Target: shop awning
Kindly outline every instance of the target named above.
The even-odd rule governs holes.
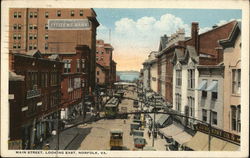
[[[210,149],[210,151],[222,151],[222,150],[227,143],[227,142],[221,139],[214,137],[211,136]],[[205,151],[208,151],[208,142],[207,145],[201,150]],[[207,136],[208,138],[208,135]]]
[[[223,151],[238,151],[240,148],[240,146],[229,142],[227,142],[227,143],[222,150]]]
[[[165,136],[166,137],[173,137],[173,136],[178,134],[182,132],[183,132],[184,129],[175,124],[171,124],[171,125],[166,127],[159,130],[159,132]]]
[[[173,139],[179,143],[179,144],[183,144],[190,141],[192,138],[192,136],[186,132],[184,131],[178,134],[173,136]]]
[[[206,90],[207,91],[217,92],[218,86],[218,81],[212,81],[212,82]]]
[[[167,114],[162,114],[159,119],[158,119],[156,123],[160,125],[161,127],[168,118],[170,116]]]
[[[182,145],[185,146],[195,151],[202,151],[202,150],[208,143],[208,135],[198,131],[192,139],[188,142]]]
[[[207,80],[202,80],[202,81],[199,86],[197,90],[201,91],[206,90],[207,84]]]

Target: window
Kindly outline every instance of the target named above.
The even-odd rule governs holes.
[[[21,44],[19,42],[18,44],[18,48],[20,49],[21,48]]]
[[[238,105],[237,108],[237,132],[241,132],[241,112],[240,105]]]
[[[45,28],[47,31],[48,27],[48,24],[45,24]]]
[[[30,12],[29,15],[30,18],[33,18],[33,12]]]
[[[68,73],[71,72],[71,61],[69,60],[64,60],[64,73]]]
[[[205,98],[207,97],[207,91],[203,90],[205,91],[202,91],[202,97]]]
[[[14,30],[18,29],[17,28],[17,24],[14,24],[13,27]]]
[[[21,18],[21,12],[18,12],[18,18]]]
[[[105,52],[101,52],[102,56],[104,53]]]
[[[80,72],[80,61],[81,60],[77,59],[77,66],[76,71],[79,72]]]
[[[82,59],[82,70],[84,70],[85,66],[85,59]]]
[[[98,52],[95,53],[98,54]]]
[[[97,78],[97,83],[99,83],[99,78]]]
[[[14,18],[17,18],[17,12],[14,12]]]
[[[21,37],[21,34],[18,34],[18,38],[20,41]]]
[[[34,12],[34,18],[37,18],[37,12]]]
[[[182,78],[182,71],[180,70],[176,70],[176,86],[181,86]]]
[[[99,71],[97,71],[97,75],[99,75]]]
[[[96,61],[100,60],[99,59],[99,57],[96,57]]]
[[[212,92],[212,99],[215,100],[216,100],[218,96],[217,97],[218,93],[216,92]]]
[[[176,110],[180,112],[181,112],[181,95],[180,94],[176,94]]]
[[[21,30],[21,24],[18,24],[18,29]]]
[[[71,14],[71,16],[74,16],[74,11],[72,9]]]
[[[35,34],[34,33],[33,39],[37,39],[37,35]]]
[[[189,69],[188,72],[188,88],[193,89],[195,88],[195,70],[193,69]]]
[[[36,29],[37,29],[37,25],[33,25],[33,28]]]
[[[241,112],[240,105],[236,106],[238,107],[232,105],[231,108],[231,129],[235,131],[240,132],[241,130],[241,121],[240,116],[241,118]]]
[[[61,15],[61,11],[57,11],[57,16],[60,17]]]
[[[33,89],[34,85],[37,85],[38,81],[37,83],[38,79],[38,73],[36,72],[29,72],[30,78],[31,78],[31,82],[29,83],[31,83],[31,87],[29,88]]]
[[[37,49],[37,45],[35,44],[34,43],[33,49]]]
[[[233,69],[232,72],[232,93],[235,94],[240,94],[241,86],[241,69]]]
[[[29,34],[29,40],[32,40],[33,39],[33,35],[31,34]]]
[[[237,107],[233,106],[231,108],[231,129],[235,131],[236,131],[236,108]]]
[[[202,120],[206,122],[207,122],[207,110],[203,109],[202,110]]]
[[[82,16],[83,16],[83,10],[80,10],[80,11],[79,15]]]
[[[13,34],[13,39],[16,40],[17,38],[16,34]]]
[[[33,47],[32,44],[29,44],[29,50],[32,50]]]
[[[45,40],[48,40],[48,34],[45,34]]]
[[[49,13],[47,12],[45,12],[45,18],[48,18],[49,17]]]
[[[211,117],[212,121],[212,124],[217,125],[217,112],[211,111],[212,112],[211,115],[212,119]]]
[[[29,26],[30,31],[31,30],[33,29],[33,25],[31,23]]]
[[[58,84],[58,79],[57,72],[51,72],[51,74],[50,78],[51,76],[50,81],[51,85],[53,86]]]
[[[195,101],[193,97],[188,97],[188,106],[190,110],[188,111],[190,112],[189,116],[194,117],[195,115],[195,107],[194,103],[195,105],[194,101]]]
[[[50,98],[50,106],[53,107],[57,105],[58,105],[59,97],[58,99],[58,94],[57,93],[53,93]]]
[[[16,49],[16,43],[13,44],[13,49]]]
[[[48,45],[49,44],[45,43],[45,50],[48,50]]]

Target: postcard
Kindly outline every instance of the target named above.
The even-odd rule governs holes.
[[[165,1],[131,1],[127,0],[111,1],[103,0],[85,1],[75,0],[68,1],[58,0],[39,1],[23,0],[6,0],[1,3],[1,136],[1,156],[6,157],[12,156],[21,157],[81,157],[247,157],[249,150],[249,117],[248,112],[249,106],[249,2],[244,0],[216,1],[175,0]]]

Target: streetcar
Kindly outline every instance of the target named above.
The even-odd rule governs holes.
[[[113,150],[121,150],[123,146],[123,131],[118,129],[114,129],[110,131],[110,149]]]
[[[115,118],[115,117],[117,114],[119,110],[118,109],[119,101],[120,100],[114,97],[112,98],[111,98],[105,106],[104,113],[105,111],[105,116],[108,118]]]

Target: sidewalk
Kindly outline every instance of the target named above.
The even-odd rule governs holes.
[[[59,135],[59,150],[65,150],[70,143],[79,135],[80,129],[76,128],[78,127],[74,127],[60,132]],[[48,141],[50,148],[49,150],[56,150],[58,145],[58,136],[56,135],[50,137],[43,142],[43,147]],[[68,122],[65,126],[65,128],[67,128],[77,123],[79,123],[83,121],[83,120],[82,116],[79,116],[79,117],[69,123]],[[90,114],[86,114],[86,119],[85,117],[84,121],[87,121],[91,119],[91,118]],[[40,149],[42,149],[41,145],[39,148]]]
[[[153,149],[154,148],[158,151],[166,151],[166,142],[164,138],[162,139],[158,134],[156,139],[155,137],[154,140],[154,145]],[[151,146],[152,148],[152,138],[153,140],[152,136],[153,136],[151,133],[151,137],[149,137],[148,132],[149,128],[148,130],[148,127],[145,127],[144,132],[144,138],[146,139],[147,143],[145,147],[147,146]]]

